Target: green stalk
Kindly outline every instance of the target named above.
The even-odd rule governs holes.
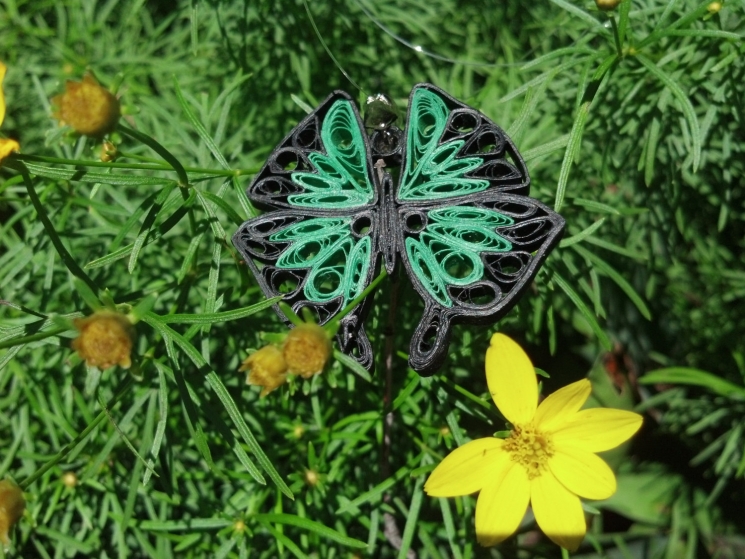
[[[182,188],[189,188],[189,179],[185,169],[175,156],[172,154],[163,146],[153,138],[145,134],[130,128],[120,123],[119,124],[117,130],[126,136],[139,141],[148,146],[161,156],[173,169],[177,174],[179,178],[179,186]]]
[[[344,307],[332,320],[327,323],[324,327],[330,336],[335,335],[339,329],[340,321],[368,296],[378,285],[381,281],[387,277],[387,273],[384,267],[383,267],[380,273],[360,295],[359,295]]]
[[[88,160],[80,160],[52,157],[24,154],[15,154],[15,159],[21,161],[26,161],[42,163],[59,164],[88,167],[111,168],[117,168],[133,170],[161,170],[165,171],[174,170],[172,166],[168,164],[155,162],[142,164],[107,162]],[[185,171],[189,172],[210,174],[220,176],[236,177],[256,174],[259,169],[216,169],[196,167],[182,167]],[[144,158],[137,156],[119,152],[120,157],[135,158],[147,161],[154,161],[149,158]]]
[[[94,294],[98,294],[99,288],[87,274],[83,271],[64,246],[48,216],[37,194],[30,178],[29,171],[21,161],[13,167],[20,172],[23,178],[29,196],[38,216],[58,253],[70,272],[84,282],[92,290]]]
[[[69,328],[63,327],[59,327],[54,329],[45,331],[30,335],[11,339],[0,342],[0,349],[4,349],[37,341],[52,337],[64,332],[69,331]]]

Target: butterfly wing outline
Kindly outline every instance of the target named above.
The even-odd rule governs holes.
[[[399,182],[395,193],[397,249],[415,288],[424,301],[425,310],[410,343],[409,364],[422,375],[433,374],[446,358],[452,323],[492,324],[511,309],[528,286],[551,249],[558,243],[564,226],[563,218],[546,206],[528,196],[530,181],[524,161],[508,136],[484,115],[430,84],[419,84],[411,91]]]
[[[357,107],[345,92],[336,91],[294,128],[272,153],[247,190],[249,199],[268,213],[245,222],[232,238],[267,297],[281,295],[297,314],[305,307],[310,308],[322,324],[331,319],[367,287],[374,277],[380,251],[378,233],[381,228],[378,196],[368,142]],[[342,319],[337,337],[341,350],[355,358],[363,366],[371,370],[373,363],[372,349],[362,324],[373,300],[369,298]],[[278,313],[286,322],[286,316],[276,307]]]

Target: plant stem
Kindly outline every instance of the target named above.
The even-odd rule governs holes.
[[[129,389],[134,382],[134,378],[130,374],[105,407],[87,427],[78,435],[58,452],[52,459],[47,462],[40,468],[19,483],[19,487],[25,491],[32,483],[38,479],[45,473],[60,462],[81,442],[108,416],[108,412],[121,398]]]
[[[70,272],[81,280],[96,294],[99,292],[99,288],[87,274],[83,271],[64,246],[48,216],[36,192],[30,177],[28,170],[21,161],[15,167],[22,175],[29,196],[38,216],[58,253]]]
[[[610,14],[610,19],[613,32],[614,41],[616,48],[617,54],[619,59],[623,57],[622,46],[620,40],[619,32],[616,20],[614,16]]]
[[[188,176],[183,166],[176,157],[172,154],[163,146],[153,138],[145,134],[119,123],[118,129],[121,133],[142,143],[148,146],[161,156],[173,169],[177,174],[179,178],[179,186],[182,188],[189,188],[189,182]]]
[[[0,342],[0,349],[4,349],[52,337],[69,330],[68,328],[63,327],[59,327],[53,330],[49,330],[26,336],[11,339]]]
[[[157,170],[170,171],[174,170],[172,166],[164,163],[155,162],[140,164],[128,163],[106,162],[90,160],[80,160],[52,157],[24,154],[15,154],[14,159],[21,161],[73,165],[77,167],[81,166],[86,167],[117,168],[135,170]],[[234,177],[252,175],[256,174],[259,169],[216,169],[196,167],[182,167],[185,171],[189,172],[211,174],[217,176],[223,176]],[[120,157],[135,158],[150,161],[150,159],[128,154],[120,153]]]
[[[342,319],[348,314],[370,294],[387,275],[385,268],[383,267],[379,275],[356,297],[349,303],[330,321],[324,326],[332,337],[338,330],[341,319]]]

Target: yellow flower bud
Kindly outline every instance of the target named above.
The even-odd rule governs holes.
[[[74,324],[80,334],[72,343],[72,347],[85,362],[89,366],[95,366],[102,370],[118,365],[126,369],[131,366],[130,356],[133,344],[133,327],[127,317],[119,313],[110,311],[98,311],[89,317],[74,320]]]
[[[607,11],[612,11],[620,4],[622,0],[595,0],[597,6],[600,10]]]
[[[51,102],[59,108],[52,114],[63,124],[67,124],[80,134],[96,137],[102,136],[112,131],[115,127],[120,117],[120,105],[118,100],[111,92],[99,85],[95,78],[91,74],[86,74],[81,82],[67,81],[65,92],[53,98]]]
[[[305,471],[304,477],[307,484],[312,487],[316,486],[320,480],[320,476],[318,472],[314,470],[310,469]]]
[[[718,13],[721,9],[722,7],[722,3],[717,1],[715,1],[708,4],[707,9],[708,10],[710,14],[714,14]]]
[[[317,324],[311,323],[305,323],[296,327],[288,334],[283,346],[283,354],[290,373],[302,376],[304,378],[308,378],[322,371],[331,354],[331,342],[325,330]]]
[[[262,348],[245,359],[238,371],[250,371],[245,382],[250,385],[263,387],[260,396],[264,397],[277,388],[286,382],[287,374],[287,365],[281,351],[275,345],[269,345]]]
[[[62,475],[61,480],[66,487],[71,489],[77,486],[78,482],[77,475],[71,471],[67,471]]]
[[[21,518],[25,509],[25,501],[21,489],[13,482],[9,480],[2,480],[0,483],[0,542],[7,546],[10,542],[8,534],[13,525]]]
[[[110,162],[115,160],[118,156],[118,151],[116,146],[111,142],[107,140],[104,140],[102,146],[100,157],[101,162]]]

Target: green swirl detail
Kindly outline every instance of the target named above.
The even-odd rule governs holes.
[[[445,307],[452,307],[452,301],[447,291],[447,285],[466,286],[482,279],[485,270],[479,254],[486,252],[506,252],[512,249],[511,243],[495,232],[495,228],[514,224],[513,219],[495,211],[474,207],[456,206],[448,208],[432,210],[427,213],[428,222],[418,239],[407,237],[405,244],[407,255],[412,268],[419,281],[429,294],[439,303]]]
[[[311,269],[303,290],[307,300],[316,303],[325,303],[340,296],[344,298],[342,306],[346,305],[364,290],[371,262],[371,239],[369,235],[357,240],[351,234],[351,218],[336,218],[320,217],[311,218],[278,231],[269,237],[270,241],[291,242],[290,246],[282,252],[276,263],[277,267],[283,269]]]
[[[406,149],[406,164],[401,176],[398,197],[403,200],[432,200],[466,195],[488,189],[489,181],[479,179],[467,178],[465,174],[481,166],[484,160],[479,157],[467,157],[456,159],[457,154],[466,142],[462,140],[451,140],[438,146],[441,137],[446,128],[449,112],[443,100],[437,94],[422,88],[416,90],[411,102]]]
[[[332,208],[352,208],[362,206],[371,202],[374,194],[374,188],[369,179],[366,150],[361,128],[351,104],[348,100],[340,99],[333,104],[324,118],[321,131],[321,138],[327,154],[316,152],[310,154],[309,158],[317,172],[296,172],[291,175],[293,181],[304,188],[304,193],[289,195],[287,200],[291,205],[299,207]]]

